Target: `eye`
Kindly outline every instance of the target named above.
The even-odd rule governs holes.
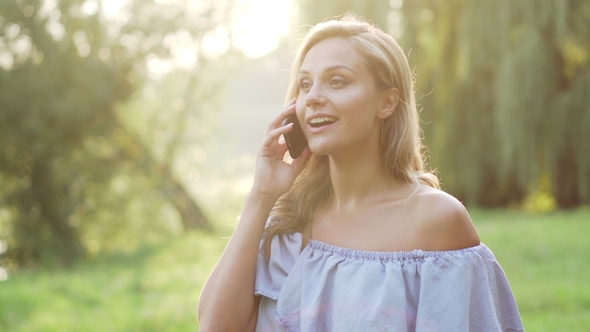
[[[311,83],[307,80],[304,80],[299,83],[299,88],[300,90],[305,92],[309,91],[311,87]]]
[[[330,81],[330,86],[334,88],[340,88],[345,86],[349,83],[347,81],[342,79],[336,78],[335,78]]]

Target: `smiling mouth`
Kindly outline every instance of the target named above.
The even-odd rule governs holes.
[[[310,126],[315,128],[331,124],[337,121],[336,120],[336,119],[332,117],[316,117],[318,118],[313,118],[308,121],[308,122]]]

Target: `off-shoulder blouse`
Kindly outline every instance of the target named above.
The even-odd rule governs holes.
[[[493,331],[512,332],[524,331],[518,308],[505,274],[491,251],[484,244],[460,250],[444,251],[379,252],[348,249],[313,240],[302,250],[302,234],[295,234],[275,236],[271,241],[270,259],[266,257],[262,245],[258,258],[255,283],[255,294],[262,296],[257,323],[256,331],[394,331],[489,332]]]

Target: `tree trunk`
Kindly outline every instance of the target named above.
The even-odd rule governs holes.
[[[138,169],[146,171],[148,175],[157,177],[156,181],[156,185],[162,192],[167,201],[173,205],[180,215],[184,230],[188,231],[196,229],[212,230],[210,222],[203,211],[185,188],[172,172],[168,161],[159,162],[154,156],[151,151],[141,140],[135,133],[127,132],[127,140],[120,145],[120,148],[125,157],[132,161]]]
[[[71,209],[69,198],[66,187],[59,189],[54,180],[55,176],[51,158],[38,158],[34,162],[31,172],[31,187],[21,192],[20,207],[20,219],[15,226],[16,246],[7,254],[18,262],[26,264],[43,261],[69,265],[84,254],[83,247],[80,242],[79,233],[67,222]]]
[[[201,209],[190,195],[185,188],[173,175],[168,164],[166,163],[160,167],[161,178],[160,179],[161,185],[168,200],[177,210],[179,212],[184,229],[186,231],[197,229],[211,230],[210,222]]]
[[[582,202],[578,190],[578,184],[576,175],[577,171],[576,159],[572,155],[571,151],[568,152],[564,152],[559,160],[557,170],[554,177],[555,179],[553,187],[554,188],[553,193],[559,207],[562,208],[574,208],[580,206]]]

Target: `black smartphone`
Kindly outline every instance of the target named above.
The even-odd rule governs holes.
[[[293,128],[290,132],[284,134],[285,141],[287,145],[291,158],[295,159],[299,157],[299,156],[308,144],[304,136],[301,126],[295,113],[288,116],[283,122],[283,126],[284,126],[290,123],[294,123]]]

